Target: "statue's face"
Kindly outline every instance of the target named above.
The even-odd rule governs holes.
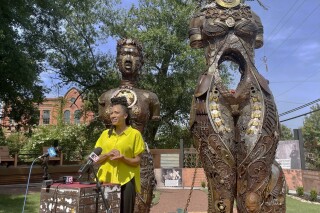
[[[139,52],[135,45],[125,45],[120,49],[120,53],[118,53],[118,57],[117,62],[118,62],[118,66],[122,74],[127,75],[136,75],[141,66],[141,60]]]

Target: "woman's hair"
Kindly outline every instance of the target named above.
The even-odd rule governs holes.
[[[111,106],[120,105],[121,107],[127,115],[127,117],[125,121],[127,126],[131,124],[131,119],[129,110],[128,105],[128,103],[126,97],[122,96],[118,97],[111,98]],[[112,132],[115,127],[112,125],[108,132],[109,137],[111,136]]]

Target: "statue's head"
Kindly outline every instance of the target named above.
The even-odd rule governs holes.
[[[143,60],[142,45],[137,41],[133,39],[125,39],[127,38],[118,40],[117,45],[117,62],[119,69],[123,76],[134,76],[138,75],[138,72],[144,62]]]

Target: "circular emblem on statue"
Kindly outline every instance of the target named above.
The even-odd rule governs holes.
[[[240,0],[216,0],[216,3],[221,6],[226,8],[230,8],[238,6],[240,4]]]
[[[112,96],[111,98],[118,97],[122,97],[122,96],[126,97],[128,103],[128,107],[131,108],[133,107],[131,106],[134,106],[137,101],[137,96],[135,92],[133,90],[129,89],[120,89],[116,91],[115,91]]]
[[[225,21],[226,25],[229,27],[234,27],[235,23],[235,19],[234,21],[233,17],[228,17]]]

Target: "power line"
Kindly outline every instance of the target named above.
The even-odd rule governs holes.
[[[300,105],[305,103],[297,102],[290,101],[284,100],[278,100],[275,102],[280,103],[280,102],[283,103],[295,104],[299,105],[298,104]]]
[[[320,109],[316,109],[316,110],[311,111],[307,113],[302,114],[294,117],[290,118],[280,121],[281,122],[289,121],[290,120],[300,117],[310,114],[315,112],[320,111]]]
[[[313,101],[298,107],[290,110],[283,113],[279,114],[279,118],[280,117],[284,115],[288,114],[301,109],[308,106],[318,102],[320,101],[320,97],[319,99]]]
[[[299,1],[295,1],[293,5],[290,7],[282,18],[280,18],[280,20],[276,26],[271,30],[271,34],[270,32],[266,37],[265,40],[271,40],[270,36],[271,37],[273,37],[279,32],[283,25],[280,28],[277,33],[273,33],[278,27],[285,19],[287,15],[291,12],[294,7],[298,2]],[[304,2],[304,0],[296,9],[292,15],[291,15],[289,19],[288,17],[286,24],[288,22],[291,17]],[[265,44],[263,48],[264,54],[265,55],[267,44]],[[259,67],[260,69],[260,66]]]
[[[298,1],[296,1],[287,12],[283,17],[281,20],[268,36],[269,38],[267,39],[271,40],[275,35],[279,33],[282,28],[288,23],[290,19],[298,10],[305,2],[306,1],[302,1],[286,21],[273,35],[272,32],[274,32],[284,18],[288,15],[290,10],[295,6]],[[273,50],[269,55],[273,55],[274,52],[275,52],[296,32],[299,28],[317,9],[320,5],[320,3],[318,6],[313,9],[311,13],[309,13],[301,23],[291,32],[289,36],[286,37],[282,43],[275,48]],[[264,51],[265,53],[266,46],[268,44],[264,45]],[[258,68],[259,68],[264,64],[259,64]],[[313,31],[313,33],[318,30],[319,29],[317,29]],[[300,42],[299,45],[300,48],[300,44],[303,42]],[[298,47],[294,50],[296,51],[298,48]]]
[[[316,82],[320,82],[320,78],[319,80],[315,80],[305,81],[301,80],[291,81],[270,81],[270,84],[273,84],[282,83],[280,84],[285,83],[303,83],[310,82],[311,83]]]
[[[296,28],[295,28],[285,40],[279,45],[274,49],[272,53],[270,53],[270,55],[274,55],[272,54],[278,49],[290,38],[291,38],[291,36],[300,28],[298,27]],[[311,17],[311,14],[312,16],[314,12],[317,11],[317,10],[320,6],[320,4],[319,4],[311,11],[312,12],[308,14],[299,25],[300,26],[302,26],[304,23],[305,22]]]
[[[296,84],[292,87],[291,87],[285,91],[281,93],[278,95],[276,96],[278,97],[283,95],[290,91],[298,86],[299,86],[304,83],[307,82],[308,82],[309,79],[315,76],[313,75],[317,75],[317,72],[319,72],[320,74],[319,70],[316,71],[311,73],[311,74],[300,83]]]
[[[305,2],[306,1],[302,1],[298,6],[288,18],[286,21],[285,21],[285,19],[287,15],[291,12],[294,7],[298,2],[299,1],[295,1],[295,2],[289,9],[286,13],[280,20],[277,25],[276,25],[268,36],[267,40],[271,40],[271,39],[276,36],[275,35],[279,33],[282,28],[288,23],[290,19],[301,7]],[[273,33],[278,27],[282,22],[284,22],[284,21],[286,22],[284,23],[282,24],[278,30],[274,33]]]
[[[293,53],[295,53],[298,49],[304,45],[307,40],[302,40],[298,43],[297,43],[296,47],[292,50],[289,50],[291,55],[293,55]],[[315,34],[320,28],[319,26],[317,27],[315,27],[313,31],[309,33],[308,34],[309,37],[312,37],[314,33]],[[279,64],[283,63],[283,61],[280,61],[276,64],[272,66],[277,67],[278,67]],[[258,67],[260,68],[262,65],[261,63]],[[310,80],[309,82],[311,82]],[[273,81],[272,83],[274,83]]]

